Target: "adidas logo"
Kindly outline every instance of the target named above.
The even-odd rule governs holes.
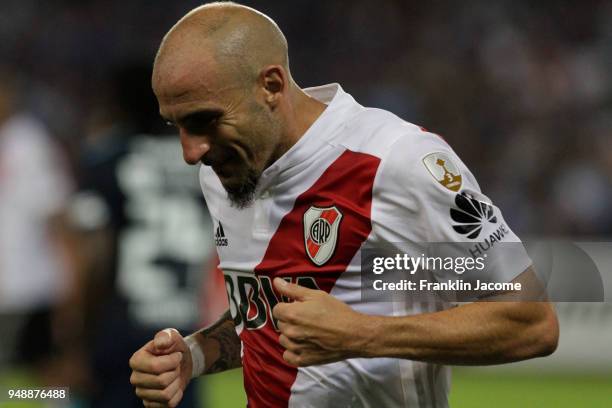
[[[497,218],[494,214],[493,207],[486,203],[482,202],[470,197],[464,192],[455,196],[455,203],[458,209],[452,208],[450,210],[451,219],[457,223],[452,226],[455,231],[463,235],[467,235],[468,238],[473,239],[478,237],[486,220],[490,223],[497,223]]]
[[[226,238],[222,224],[219,222],[215,232],[215,243],[217,247],[223,247],[228,246],[228,239]]]

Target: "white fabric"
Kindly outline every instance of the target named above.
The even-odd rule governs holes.
[[[25,310],[53,303],[60,297],[65,286],[58,254],[49,238],[48,223],[49,217],[55,215],[65,205],[70,189],[70,182],[60,155],[44,127],[35,119],[26,115],[19,115],[11,118],[0,126],[0,311]]]
[[[191,354],[192,366],[192,373],[191,378],[196,378],[200,376],[204,373],[205,367],[205,356],[195,336],[200,334],[195,334],[184,337],[184,340],[188,346]]]

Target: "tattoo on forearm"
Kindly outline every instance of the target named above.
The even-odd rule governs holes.
[[[210,326],[199,331],[199,334],[208,339],[213,339],[217,341],[219,345],[220,357],[204,372],[207,374],[219,372],[234,368],[240,367],[242,363],[240,354],[241,348],[241,342],[235,331],[233,320],[228,309],[217,322]]]

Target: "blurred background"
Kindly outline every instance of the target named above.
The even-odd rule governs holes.
[[[0,386],[70,385],[71,407],[138,407],[129,387],[127,359],[161,327],[176,326],[187,332],[211,320],[224,308],[225,292],[215,273],[211,226],[197,181],[197,170],[182,163],[178,140],[159,118],[149,83],[151,64],[162,36],[182,15],[202,2],[149,0],[69,1],[1,0],[0,11]],[[612,223],[612,1],[600,0],[534,2],[522,0],[468,1],[364,1],[339,2],[297,0],[288,2],[244,1],[274,18],[289,41],[292,75],[303,88],[337,81],[363,105],[385,108],[444,137],[474,173],[484,191],[504,212],[506,220],[521,237],[550,237],[596,243],[596,252],[609,254]],[[562,333],[559,349],[551,358],[498,367],[455,370],[451,401],[455,407],[612,407],[612,299],[606,294],[608,303],[558,304]],[[184,406],[244,407],[240,371],[212,376],[192,387]],[[609,263],[596,262],[608,284],[611,280]]]

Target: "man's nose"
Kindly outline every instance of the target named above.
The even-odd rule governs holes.
[[[199,135],[194,135],[181,128],[179,131],[184,161],[190,165],[197,164],[201,159],[210,149],[210,141],[208,137]]]

